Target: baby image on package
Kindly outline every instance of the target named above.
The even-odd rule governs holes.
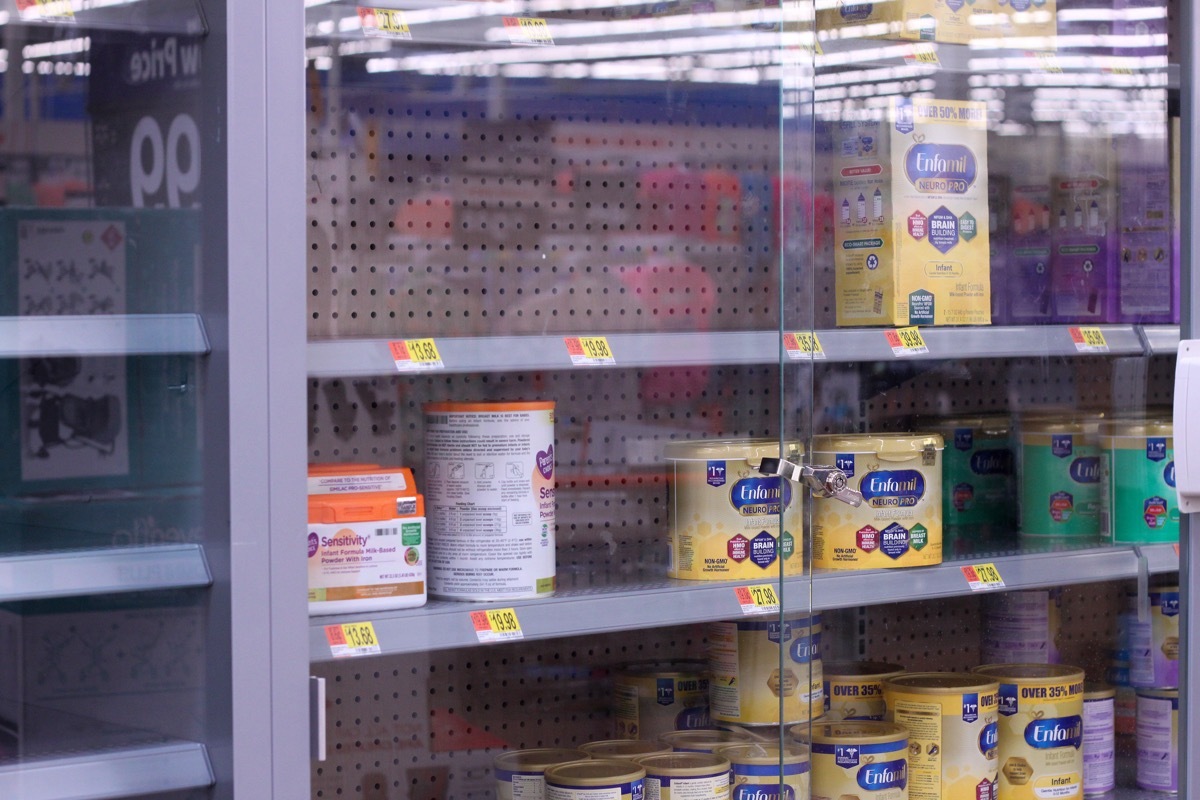
[[[991,321],[986,107],[984,103],[923,98],[892,98],[884,119],[846,121],[830,125],[835,162],[835,251],[837,322],[838,326],[905,325],[988,325]]]

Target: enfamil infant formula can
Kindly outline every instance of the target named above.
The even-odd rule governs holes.
[[[644,800],[646,771],[636,762],[618,759],[600,759],[574,762],[548,767],[545,772],[546,793],[545,800]]]
[[[825,713],[822,722],[833,722],[847,720],[884,720],[886,708],[883,696],[883,681],[902,674],[906,671],[901,666],[879,662],[823,662],[823,689]]]
[[[730,791],[731,765],[728,759],[713,754],[701,753],[674,753],[666,755],[645,756],[635,759],[646,771],[646,800],[728,800]]]
[[[810,781],[810,762],[808,749],[801,745],[755,744],[731,745],[718,748],[715,754],[729,760],[732,767],[731,800],[766,800],[770,798],[794,798],[798,800],[809,797]]]
[[[613,676],[612,705],[617,738],[655,739],[672,731],[710,728],[708,676],[703,662],[633,663],[619,671]]]
[[[715,721],[750,725],[773,725],[806,721],[820,715],[823,681],[820,653],[820,618],[794,615],[781,620],[718,622],[707,625],[710,684],[710,714]]]
[[[814,722],[810,730],[803,725],[792,728],[791,733],[798,741],[810,744],[812,800],[842,800],[853,797],[859,800],[907,800],[909,736],[907,730],[897,724],[875,721]]]
[[[588,755],[581,750],[566,748],[538,748],[501,753],[494,760],[494,773],[498,800],[543,800],[545,793],[544,772],[548,767],[588,759]]]
[[[778,476],[764,475],[757,469],[763,458],[780,458],[780,442],[766,439],[730,440],[672,441],[663,451],[670,470],[670,546],[669,577],[696,580],[760,579],[767,577],[798,575],[803,573],[801,488]],[[786,444],[782,458],[798,461],[801,451],[799,445]],[[781,514],[784,531],[779,532]]]

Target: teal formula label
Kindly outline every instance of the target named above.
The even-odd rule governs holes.
[[[1177,542],[1179,538],[1179,522],[1180,514],[1175,483],[1175,467],[1172,436],[1112,436],[1102,438],[1105,491],[1103,496],[1102,533],[1118,544]]]
[[[1079,538],[1097,537],[1101,530],[1102,491],[1100,450],[1092,436],[1087,433],[1037,430],[1021,433],[1020,519],[1022,535]]]
[[[979,538],[1009,533],[1014,523],[1013,504],[1014,458],[1008,433],[969,427],[956,427],[951,431],[943,431],[946,441],[943,457],[943,530],[946,535]]]

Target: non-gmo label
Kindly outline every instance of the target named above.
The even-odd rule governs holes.
[[[423,527],[421,523],[403,523],[401,526],[401,541],[404,546],[415,546],[421,544]]]
[[[909,298],[909,325],[934,325],[935,299],[933,293],[926,290],[922,289],[910,293]]]

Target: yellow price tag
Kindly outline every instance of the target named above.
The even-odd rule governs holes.
[[[905,56],[905,60],[911,63],[920,63],[934,65],[940,65],[940,61],[938,57],[936,49],[932,44],[922,43],[918,43],[913,45],[909,54]]]
[[[508,34],[510,43],[515,44],[550,46],[554,44],[547,21],[543,18],[515,17],[504,17],[503,22],[505,29]]]
[[[784,333],[784,346],[789,358],[793,360],[818,360],[825,359],[826,355],[816,333],[811,332]]]
[[[436,369],[445,368],[434,339],[411,339],[407,340],[389,342],[389,347],[393,361],[399,371],[410,371]]]
[[[1105,353],[1109,351],[1108,345],[1101,329],[1094,327],[1071,327],[1069,333],[1078,352]]]
[[[735,594],[744,614],[774,613],[779,611],[780,605],[779,597],[773,586],[769,584],[745,586],[735,588]]]
[[[508,641],[523,638],[523,632],[515,610],[511,608],[491,609],[484,611],[476,611],[471,613],[471,620],[479,642]]]
[[[402,11],[395,9],[363,7],[358,7],[357,12],[360,19],[360,25],[364,35],[370,37],[397,39],[411,39],[412,35]]]
[[[1038,51],[1035,54],[1040,70],[1047,73],[1062,73],[1063,70],[1055,52]]]
[[[62,22],[75,22],[74,11],[70,0],[17,0],[17,5],[20,17],[24,20]]]
[[[905,356],[925,354],[930,353],[919,329],[916,326],[885,331],[886,339],[895,356]]]
[[[988,590],[1004,588],[1005,584],[997,568],[991,562],[973,565],[963,566],[961,569],[972,591]]]
[[[615,357],[606,337],[565,337],[565,343],[573,365],[615,365]]]
[[[381,653],[381,647],[372,623],[368,621],[326,626],[325,631],[333,657],[348,657]]]

